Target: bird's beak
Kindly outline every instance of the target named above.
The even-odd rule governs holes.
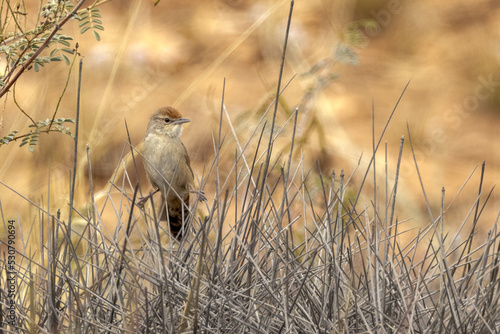
[[[179,124],[187,123],[191,121],[190,120],[185,118],[180,118],[176,120],[171,123],[176,125]]]

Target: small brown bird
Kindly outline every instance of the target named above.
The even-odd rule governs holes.
[[[189,213],[189,201],[190,187],[193,183],[193,174],[190,164],[190,160],[186,149],[180,139],[182,132],[182,124],[191,121],[183,117],[174,107],[162,107],[151,115],[147,129],[143,149],[144,162],[147,176],[152,186],[161,192],[160,221],[169,221],[171,234],[179,240],[182,238],[182,231],[183,221],[186,221]]]

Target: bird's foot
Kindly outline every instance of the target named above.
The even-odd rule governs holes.
[[[201,202],[203,201],[207,201],[207,199],[203,190],[192,190],[189,192],[196,194],[197,198],[197,200]]]
[[[159,191],[159,189],[156,190],[156,191],[148,193],[150,194],[146,196],[141,196],[138,198],[139,200],[136,204],[139,208],[143,209],[145,204],[155,193]]]
[[[139,199],[136,204],[139,208],[143,209],[145,204],[147,201],[151,196],[149,195],[145,196],[142,197],[141,195],[138,199]]]

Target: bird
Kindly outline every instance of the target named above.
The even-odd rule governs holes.
[[[183,128],[183,124],[191,121],[187,118],[183,118],[180,112],[175,108],[169,106],[159,108],[150,117],[143,145],[143,152],[144,164],[148,180],[156,191],[148,196],[160,191],[161,195],[161,203],[159,217],[159,221],[167,221],[170,227],[170,232],[179,242],[182,238],[183,222],[187,220],[189,213],[189,201],[190,189],[194,180],[194,175],[190,165],[190,159],[186,149],[180,138]]]

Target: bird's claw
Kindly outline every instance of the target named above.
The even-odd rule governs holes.
[[[143,209],[145,204],[149,198],[151,198],[155,193],[159,191],[159,189],[157,189],[153,192],[151,192],[146,196],[141,196],[138,198],[139,200],[136,204],[139,208]]]
[[[139,208],[143,209],[145,204],[147,201],[151,196],[149,195],[145,196],[137,198],[139,199],[136,204]]]
[[[203,190],[192,190],[189,192],[196,194],[198,201],[207,201],[207,199]]]

